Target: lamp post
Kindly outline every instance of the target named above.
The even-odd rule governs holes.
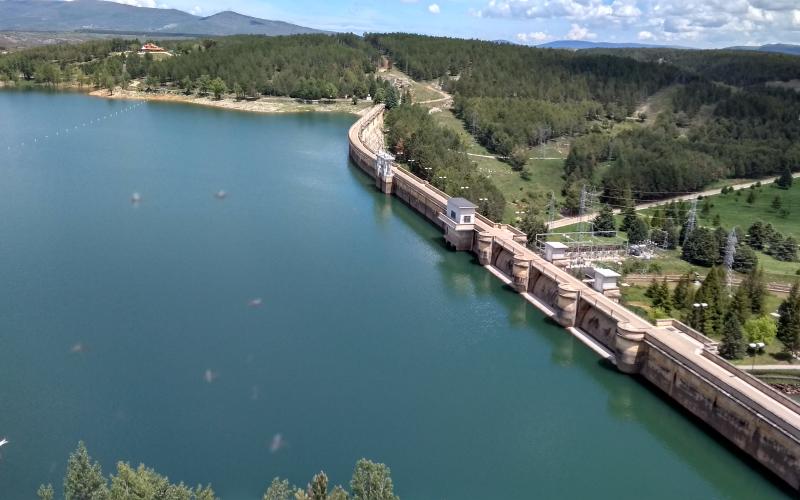
[[[703,311],[708,308],[709,304],[704,302],[702,303],[695,303],[692,305],[695,312],[694,316],[694,323],[693,327],[700,330],[703,330],[704,322],[704,315]]]
[[[748,343],[748,350],[751,356],[751,371],[754,371],[755,359],[756,353],[763,351],[764,347],[765,347],[765,343],[761,342],[755,343]]]

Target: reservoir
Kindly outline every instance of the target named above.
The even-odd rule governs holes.
[[[258,499],[275,475],[304,486],[318,470],[326,470],[333,484],[347,485],[355,461],[363,456],[390,465],[396,493],[405,499],[653,498],[766,499],[786,496],[775,483],[644,384],[602,363],[594,353],[475,263],[470,255],[446,250],[441,233],[398,200],[379,193],[370,179],[348,163],[347,130],[357,117],[331,114],[259,115],[172,104],[101,100],[80,95],[0,91],[0,437],[9,437],[0,461],[0,499],[32,499],[38,484],[51,482],[59,492],[68,454],[81,439],[110,474],[117,459],[149,465],[175,482],[211,483],[222,499]]]

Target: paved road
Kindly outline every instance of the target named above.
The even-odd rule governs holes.
[[[636,205],[635,209],[638,211],[658,206],[667,204],[674,201],[687,201],[696,199],[702,197],[717,195],[721,193],[721,188],[717,188],[700,192],[683,195],[640,204]],[[587,221],[594,219],[598,214],[594,212],[580,217],[570,217],[554,221],[551,225],[550,229],[560,228]],[[763,185],[774,183],[779,177],[772,177],[766,179],[737,184],[730,186],[735,190],[747,189],[759,182]],[[793,178],[800,178],[800,173],[794,173]],[[619,214],[621,209],[615,209],[614,213]]]

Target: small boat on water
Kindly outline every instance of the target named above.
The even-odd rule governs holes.
[[[260,298],[255,298],[249,301],[248,304],[249,307],[259,307],[263,304],[263,300],[259,297]]]
[[[226,191],[222,190],[221,190],[214,194],[216,199],[217,199],[221,200],[226,198],[227,196],[227,195]]]
[[[1,447],[9,443],[8,439],[4,438],[2,439],[0,439],[0,447]]]
[[[141,201],[141,196],[138,192],[134,192],[131,197],[131,203],[136,204],[140,203]]]

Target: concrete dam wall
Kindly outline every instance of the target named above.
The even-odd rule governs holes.
[[[459,250],[473,252],[483,266],[503,280],[560,324],[574,333],[591,339],[589,344],[612,360],[619,370],[646,380],[800,493],[800,405],[717,355],[715,342],[677,321],[665,320],[652,325],[616,302],[613,295],[606,296],[525,246],[525,235],[511,226],[496,223],[478,214],[470,224],[457,224],[447,216],[449,196],[393,162],[393,158],[383,152],[383,105],[378,105],[366,112],[349,130],[349,150],[352,161],[374,180],[376,187],[384,193],[394,195],[441,229],[448,244]]]

